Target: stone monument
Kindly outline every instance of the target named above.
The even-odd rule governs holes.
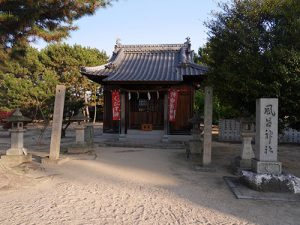
[[[12,125],[11,129],[9,130],[11,135],[11,147],[6,151],[6,155],[5,155],[1,157],[1,161],[11,166],[20,164],[24,162],[31,162],[32,158],[31,154],[28,154],[26,148],[24,148],[24,143],[23,138],[25,130],[23,127],[23,123],[31,121],[32,120],[28,118],[24,116],[23,116],[19,108],[17,108],[13,114],[9,117],[8,118],[3,120],[3,121],[10,122]]]
[[[256,134],[255,141],[256,145],[255,155],[255,159],[252,159],[252,167],[253,171],[259,174],[281,174],[282,168],[281,162],[277,162],[278,142],[278,98],[262,98],[256,100]]]
[[[255,153],[255,157],[252,161],[252,171],[241,171],[241,181],[252,189],[259,191],[272,192],[283,192],[300,193],[300,178],[290,174],[282,174],[282,163],[277,161],[278,143],[278,98],[262,98],[256,100],[256,135],[255,140],[256,146]]]
[[[52,126],[52,130],[50,148],[50,154],[49,159],[52,160],[58,160],[59,158],[60,151],[61,135],[62,124],[64,107],[65,95],[66,87],[63,85],[57,85],[56,88],[56,92],[54,109]]]

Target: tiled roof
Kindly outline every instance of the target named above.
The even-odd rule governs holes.
[[[185,44],[180,44],[145,45],[122,45],[118,44],[115,46],[115,50],[110,60],[110,62],[104,65],[96,67],[83,67],[80,72],[93,80],[100,80],[104,82],[178,82],[183,81],[184,76],[200,76],[206,73],[208,69],[193,62],[193,53],[190,49],[190,44],[188,40]]]

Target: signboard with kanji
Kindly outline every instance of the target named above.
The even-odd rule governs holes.
[[[113,120],[120,120],[120,92],[119,90],[115,90],[113,91],[112,92],[112,108]]]
[[[176,90],[169,90],[168,93],[168,114],[169,122],[175,122],[176,117],[176,113],[178,97],[178,91]]]

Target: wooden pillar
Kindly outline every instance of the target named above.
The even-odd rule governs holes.
[[[121,97],[120,101],[121,105],[121,112],[120,129],[120,134],[119,138],[125,138],[126,136],[125,131],[126,121],[125,123],[126,112],[125,114],[126,105],[125,92],[121,92],[121,96],[119,97]]]
[[[212,99],[213,95],[213,91],[212,87],[205,87],[205,96],[204,115],[204,132],[203,151],[203,157],[202,162],[203,166],[207,166],[207,165],[211,164],[211,155],[212,135],[212,116],[213,104]]]
[[[105,127],[107,123],[107,121],[106,121],[108,117],[107,116],[107,92],[104,88],[103,93],[103,98],[104,102],[103,109],[103,122],[102,129],[102,133],[104,133]]]
[[[167,91],[164,95],[164,133],[162,141],[164,142],[168,142],[168,129],[169,125],[168,118],[168,93]]]

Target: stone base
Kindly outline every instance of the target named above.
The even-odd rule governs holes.
[[[241,181],[251,188],[258,191],[269,192],[289,192],[297,194],[300,193],[300,178],[294,176],[289,174],[286,175],[282,174],[278,175],[270,174],[260,174],[249,171],[243,171],[242,174]]]
[[[190,140],[189,143],[189,149],[191,154],[202,154],[203,150],[203,142],[200,140]]]
[[[256,159],[252,159],[252,170],[257,173],[260,174],[272,174],[277,175],[281,174],[282,170],[282,163],[280,162],[273,162],[259,161]]]
[[[11,148],[6,151],[6,155],[11,155],[16,156],[14,155],[19,155],[21,156],[25,154],[27,155],[27,151],[28,152],[26,148]]]
[[[243,159],[239,156],[235,158],[233,163],[232,165],[233,173],[236,175],[241,175],[241,172],[244,170],[251,170],[251,166],[252,160],[250,159]]]
[[[45,157],[41,159],[41,163],[44,165],[59,165],[68,161],[69,161],[69,158],[64,158],[60,159],[52,160],[48,157]]]
[[[32,155],[30,154],[26,154],[28,155],[5,155],[1,156],[1,162],[6,165],[11,167],[16,166],[17,166],[23,163],[32,162]]]

